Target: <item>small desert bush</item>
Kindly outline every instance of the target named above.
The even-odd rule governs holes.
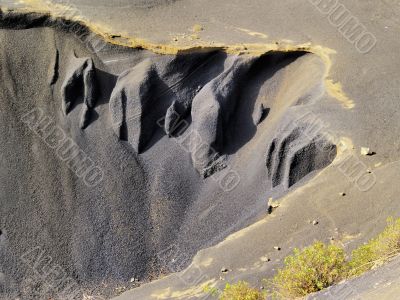
[[[284,267],[280,269],[272,280],[267,281],[271,288],[268,295],[279,299],[291,299],[305,296],[311,293],[319,291],[351,277],[358,276],[393,257],[400,254],[400,219],[388,218],[387,226],[382,233],[367,243],[353,250],[350,261],[346,260],[345,252],[343,248],[333,245],[326,245],[321,242],[317,242],[312,245],[300,250],[296,248],[293,254],[285,258],[284,263]],[[219,300],[258,300],[265,299],[266,295],[255,289],[250,287],[248,283],[241,281],[234,285],[227,284],[223,292],[213,289],[212,291],[214,295],[219,294]]]
[[[222,292],[219,297],[219,300],[263,300],[265,299],[265,295],[261,292],[256,289],[251,287],[248,283],[243,281],[239,281],[238,283],[234,284],[227,284]]]
[[[348,264],[346,261],[345,251],[341,248],[333,245],[328,246],[321,242],[317,242],[312,245],[301,250],[296,248],[293,255],[286,257],[284,263],[285,265],[283,269],[279,270],[275,277],[270,281],[273,291],[273,295],[277,298],[291,298],[302,297],[310,293],[319,291],[341,281],[346,276],[348,269]]]
[[[373,268],[374,266],[382,264],[390,258],[400,253],[400,219],[394,220],[394,218],[388,218],[387,226],[384,231],[375,238],[370,240],[367,244],[361,246],[353,251],[351,256],[350,269],[349,276],[357,276]]]

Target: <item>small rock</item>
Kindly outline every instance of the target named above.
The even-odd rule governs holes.
[[[312,223],[313,225],[317,225],[320,223],[316,220],[313,220]]]
[[[329,238],[331,241],[335,240],[335,238],[333,236]]]
[[[277,202],[272,202],[271,205],[272,208],[277,208],[281,205]]]
[[[268,203],[270,207],[271,206],[273,208],[278,208],[280,206],[279,202],[275,201],[274,202],[272,197],[268,199]]]
[[[374,155],[376,153],[372,151],[371,152],[370,148],[366,147],[361,147],[361,155],[368,156]]]
[[[135,277],[132,277],[130,280],[131,283],[138,281]]]
[[[268,199],[268,206],[267,210],[268,214],[271,214],[272,213],[274,209],[278,208],[280,204],[278,203],[280,202],[273,201],[273,198],[272,197]]]
[[[361,155],[368,155],[369,151],[370,153],[370,148],[365,147],[361,147]]]
[[[282,249],[278,246],[274,246],[273,248],[278,251],[280,251]]]
[[[227,273],[229,270],[226,268],[221,268],[221,273]]]
[[[279,206],[279,202],[275,201],[274,200],[273,198],[269,198],[268,201],[268,207],[272,209],[280,207]]]
[[[268,257],[266,256],[262,256],[264,257],[261,257],[261,261],[264,262],[268,262],[272,260]]]
[[[346,196],[346,193],[344,192],[339,193],[340,196]]]
[[[264,290],[264,286],[262,286],[261,285],[260,290]]]

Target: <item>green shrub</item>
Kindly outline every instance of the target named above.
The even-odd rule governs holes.
[[[391,257],[400,253],[400,219],[395,220],[392,218],[388,218],[387,222],[387,226],[382,233],[375,238],[370,240],[368,243],[356,249],[352,252],[350,264],[350,268],[349,276],[357,276],[371,269],[376,265],[381,264]]]
[[[203,287],[203,292],[208,294],[212,296],[218,296],[220,291],[216,287],[212,287],[209,285],[205,285],[207,286]]]
[[[254,288],[250,287],[248,283],[243,281],[239,281],[238,283],[234,284],[226,284],[226,285],[219,298],[219,300],[263,300],[265,299],[265,295],[261,292]]]
[[[279,270],[277,274],[272,280],[273,294],[281,298],[292,298],[301,297],[311,293],[319,291],[340,281],[346,276],[348,269],[344,250],[336,246],[332,245],[327,246],[321,242],[317,242],[312,245],[301,250],[294,248],[294,254],[285,258],[285,265],[283,269]]]
[[[343,249],[334,245],[326,245],[321,242],[316,242],[312,245],[301,250],[295,248],[293,254],[285,258],[283,269],[279,270],[273,279],[268,282],[272,286],[271,297],[276,298],[292,299],[305,296],[311,293],[319,291],[350,277],[358,276],[371,269],[375,266],[383,263],[393,256],[400,254],[400,219],[388,218],[387,225],[383,232],[366,244],[359,247],[352,252],[350,261],[346,261],[346,256]],[[255,289],[250,287],[248,283],[241,281],[233,285],[227,284],[222,292],[214,288],[208,288],[204,291],[216,296],[219,295],[219,300],[261,300],[266,298],[266,295]]]

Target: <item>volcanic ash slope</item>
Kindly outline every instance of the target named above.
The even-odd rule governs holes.
[[[167,55],[156,54],[146,50],[109,45],[97,52],[75,35],[38,23],[20,23],[16,30],[5,21],[0,32],[0,115],[0,151],[2,166],[0,172],[1,211],[0,264],[4,275],[0,282],[0,292],[11,297],[36,298],[51,297],[57,291],[48,291],[39,283],[33,286],[28,283],[32,270],[20,256],[39,248],[82,287],[100,290],[118,285],[125,285],[133,277],[143,280],[184,268],[199,249],[215,244],[232,232],[244,227],[266,212],[268,197],[281,195],[301,184],[316,172],[330,164],[336,156],[336,146],[317,132],[307,130],[311,122],[302,116],[315,108],[333,104],[324,87],[325,65],[317,55],[301,51],[283,52],[271,51],[259,56],[226,54],[222,49]],[[173,248],[186,255],[176,263],[166,266],[161,257]]]

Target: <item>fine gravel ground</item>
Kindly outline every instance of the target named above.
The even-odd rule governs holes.
[[[284,194],[289,188],[306,180],[316,171],[328,166],[336,156],[336,146],[317,132],[303,133],[313,122],[301,117],[319,102],[335,102],[324,95],[324,75],[326,66],[317,55],[303,51],[285,52],[274,51],[257,56],[228,54],[221,50],[172,55],[155,54],[145,50],[131,50],[109,45],[98,54],[90,53],[85,44],[71,34],[49,27],[38,26],[29,29],[1,30],[2,48],[2,140],[1,147],[4,164],[2,170],[2,229],[5,235],[2,263],[6,280],[13,284],[4,286],[4,292],[19,294],[26,282],[22,256],[37,245],[83,287],[100,289],[103,282],[107,286],[123,285],[132,278],[146,280],[186,267],[197,250],[217,243],[228,234],[249,224],[268,210],[267,199],[271,196]],[[185,257],[171,266],[166,265],[161,256],[172,248],[185,252]],[[116,56],[125,55],[123,64],[117,59],[106,65],[103,58]]]
[[[399,24],[398,7],[390,1],[348,1],[345,6],[377,39],[376,45],[364,54],[310,1],[219,1],[204,0],[156,1],[55,1],[26,1],[18,3],[1,0],[0,31],[0,299],[81,299],[82,295],[121,299],[194,299],[211,297],[202,292],[206,284],[222,288],[226,283],[245,279],[257,288],[263,285],[262,279],[273,275],[293,248],[307,246],[316,239],[339,244],[349,251],[383,229],[387,216],[400,216],[398,193],[400,143],[396,135],[400,131],[398,95],[400,61],[397,56]],[[369,155],[361,155],[360,147],[369,147]],[[72,19],[52,18],[45,12]]]

